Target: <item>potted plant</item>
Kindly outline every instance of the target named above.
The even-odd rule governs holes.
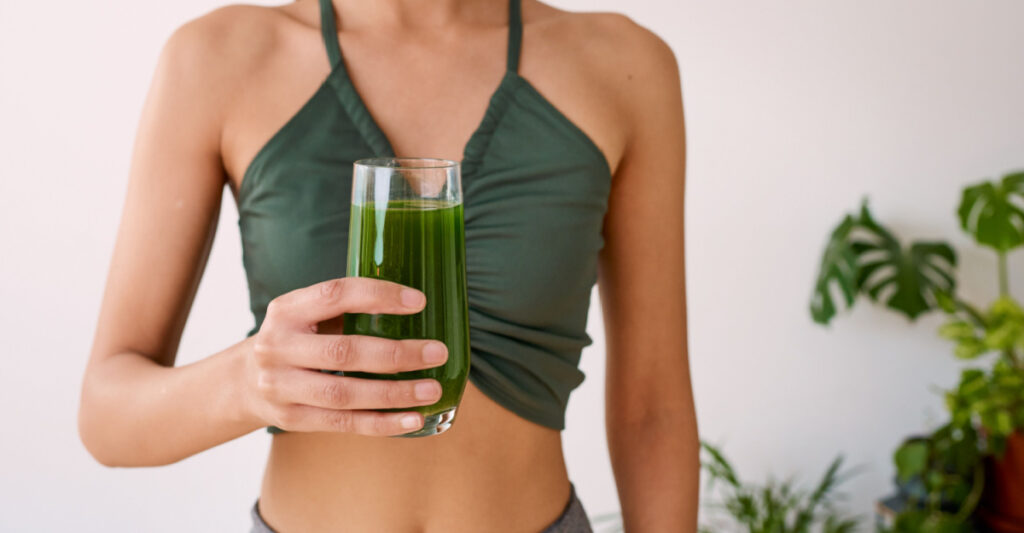
[[[720,485],[719,500],[704,504],[706,509],[714,512],[713,516],[703,519],[699,533],[745,532],[754,533],[809,533],[814,530],[823,533],[854,533],[859,525],[857,519],[842,516],[834,509],[835,491],[847,475],[841,473],[842,458],[838,457],[831,463],[814,489],[808,492],[799,488],[794,480],[779,481],[771,479],[764,485],[743,482],[720,450],[714,446],[701,441],[701,467],[706,476],[709,491]],[[623,529],[621,513],[613,512],[592,517],[594,530],[606,533],[621,533]]]
[[[841,470],[842,458],[838,457],[831,463],[813,490],[809,491],[801,490],[793,480],[779,481],[770,479],[765,485],[744,483],[719,449],[706,443],[702,443],[702,467],[707,472],[709,490],[717,484],[722,485],[720,501],[712,503],[711,507],[724,511],[728,519],[715,521],[700,527],[700,533],[716,533],[724,531],[743,531],[753,533],[809,533],[814,530],[823,533],[850,533],[857,530],[858,519],[843,516],[834,509],[835,490],[844,479]]]
[[[954,343],[954,356],[988,365],[962,371],[959,384],[945,393],[950,422],[926,436],[906,440],[893,456],[902,488],[913,495],[913,505],[897,518],[896,531],[969,531],[971,517],[980,518],[988,527],[1000,533],[1024,531],[1024,311],[1011,294],[1006,255],[1024,244],[1024,171],[1006,175],[998,182],[987,181],[965,188],[957,212],[961,226],[978,244],[996,251],[999,297],[984,311],[962,299],[956,291],[956,254],[945,241],[914,242],[905,248],[894,234],[875,220],[865,202],[858,213],[845,216],[832,233],[824,252],[811,303],[811,316],[817,323],[828,324],[836,314],[835,287],[848,308],[860,294],[912,319],[931,311],[941,311],[949,317],[938,333]]]

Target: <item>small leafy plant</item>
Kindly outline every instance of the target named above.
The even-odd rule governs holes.
[[[857,518],[843,518],[833,508],[836,487],[845,479],[840,473],[842,458],[838,457],[832,462],[813,491],[805,492],[797,488],[795,482],[791,480],[780,482],[770,479],[766,485],[755,485],[743,483],[730,463],[717,447],[701,441],[701,465],[706,474],[709,489],[713,489],[716,484],[724,484],[721,501],[706,505],[726,513],[730,517],[728,525],[721,520],[700,526],[699,533],[747,532],[752,533],[809,533],[814,530],[823,533],[852,533],[858,526]],[[621,533],[623,529],[620,512],[601,514],[591,518],[596,531],[607,533]]]
[[[753,533],[808,533],[813,530],[825,533],[848,533],[856,530],[858,523],[856,519],[841,516],[833,509],[834,491],[844,478],[840,473],[842,458],[838,457],[830,465],[814,489],[809,492],[800,490],[792,480],[782,481],[770,480],[764,485],[753,485],[743,483],[730,463],[718,448],[702,442],[702,465],[708,476],[709,489],[716,484],[724,485],[720,502],[712,505],[725,511],[733,524],[727,527],[722,524],[704,525],[700,528],[700,533],[720,533],[724,531],[743,531]]]
[[[938,241],[915,242],[905,249],[891,232],[876,222],[865,201],[858,215],[846,215],[832,233],[825,250],[811,300],[811,316],[817,323],[828,324],[838,313],[832,289],[837,286],[847,308],[862,294],[913,320],[930,311],[942,311],[949,317],[938,333],[954,343],[954,354],[958,359],[975,360],[994,354],[995,360],[989,368],[973,368],[962,371],[959,384],[944,394],[951,420],[928,436],[906,440],[893,456],[900,482],[920,490],[911,491],[912,508],[898,515],[894,531],[936,533],[969,531],[969,518],[977,505],[984,483],[982,459],[1002,453],[1007,438],[1024,429],[1024,309],[1010,296],[1006,254],[1024,244],[1024,171],[1006,175],[998,182],[986,181],[964,189],[957,213],[961,227],[980,245],[993,249],[997,255],[997,280],[1000,296],[984,311],[959,298],[956,291],[956,254],[948,244]]]
[[[950,422],[928,436],[909,439],[898,448],[894,455],[898,478],[904,487],[909,487],[909,508],[898,515],[890,533],[965,533],[971,531],[968,519],[978,503],[984,484],[983,470],[977,432],[971,424],[959,425]]]

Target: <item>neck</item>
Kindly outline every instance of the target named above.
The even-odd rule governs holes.
[[[507,15],[507,0],[332,0],[339,20],[339,30],[350,30],[392,28],[398,29],[429,28],[443,28],[465,24],[490,24],[501,25],[506,23]]]

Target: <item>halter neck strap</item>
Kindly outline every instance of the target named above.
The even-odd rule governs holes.
[[[507,69],[512,72],[517,72],[521,50],[522,34],[521,0],[509,0],[509,25],[507,65]]]
[[[331,0],[319,0],[320,7],[321,25],[322,36],[329,60],[332,68],[342,61],[342,56],[340,50],[340,45],[338,39],[334,8]]]

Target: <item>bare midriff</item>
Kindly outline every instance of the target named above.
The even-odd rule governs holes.
[[[267,524],[280,533],[305,532],[342,532],[453,533],[486,531],[496,533],[538,533],[559,517],[569,500],[570,486],[565,466],[559,432],[528,421],[497,405],[469,382],[452,428],[440,435],[420,438],[385,438],[333,433],[285,433],[274,436],[260,497],[260,511]]]

